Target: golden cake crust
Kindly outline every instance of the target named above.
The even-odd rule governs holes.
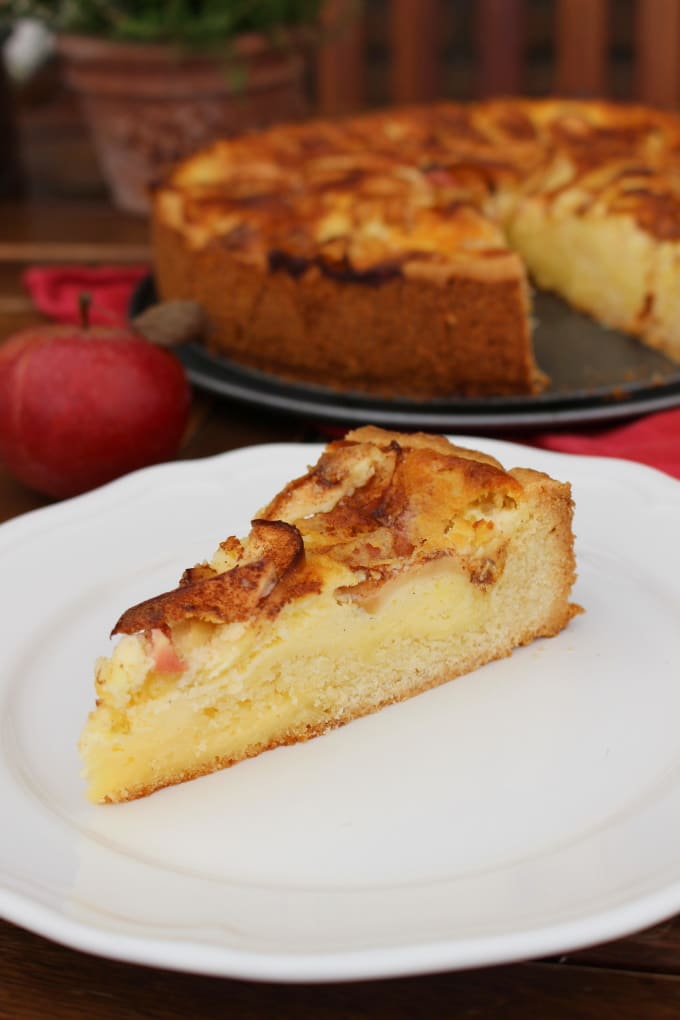
[[[337,121],[289,125],[217,143],[181,164],[156,192],[153,217],[156,272],[161,297],[194,297],[209,313],[209,347],[247,366],[290,379],[395,396],[487,395],[535,392],[546,382],[534,363],[530,337],[527,273],[608,324],[630,331],[680,361],[680,316],[672,281],[680,261],[675,245],[680,241],[680,118],[648,108],[593,101],[493,100],[464,106],[450,103],[373,113]],[[591,287],[571,277],[588,274],[576,263],[580,244],[584,263],[592,265],[609,244],[613,266],[602,269],[615,297],[598,299],[605,286],[596,273]],[[541,264],[550,248],[560,250],[566,271]],[[625,249],[631,249],[629,278],[619,279],[617,260],[625,259]],[[608,238],[608,223],[621,230]]]
[[[351,574],[337,591],[359,601],[375,593],[408,562],[410,566],[446,555],[456,555],[475,585],[489,585],[500,566],[485,553],[491,534],[487,519],[466,520],[466,514],[478,508],[504,507],[522,498],[522,485],[492,457],[456,446],[444,438],[423,433],[403,434],[369,426],[349,432],[345,438],[330,444],[315,466],[300,478],[290,482],[252,522],[251,531],[243,543],[230,537],[221,549],[235,564],[226,571],[207,563],[186,570],[177,588],[127,610],[116,623],[112,634],[132,634],[195,619],[211,623],[235,623],[261,616],[274,617],[288,604],[334,583],[338,563]]]

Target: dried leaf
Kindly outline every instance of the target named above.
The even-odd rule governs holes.
[[[151,306],[133,320],[133,327],[152,344],[163,347],[172,347],[199,340],[204,334],[206,326],[206,318],[203,309],[197,302],[190,300],[171,300]]]

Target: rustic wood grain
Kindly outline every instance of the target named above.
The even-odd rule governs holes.
[[[75,262],[91,264],[116,263],[144,263],[150,259],[150,249],[147,243],[139,245],[131,244],[116,245],[111,243],[43,242],[34,242],[27,244],[0,241],[0,261],[15,261],[22,260],[27,263],[60,263]]]
[[[442,41],[440,0],[393,0],[390,12],[390,20],[392,100],[396,103],[407,103],[431,100],[439,97],[441,86],[441,39]]]
[[[74,251],[86,258],[99,260],[99,254],[103,251],[115,261],[147,260],[150,251],[148,220],[122,213],[103,201],[82,202],[64,201],[34,203],[0,203],[0,241],[3,261],[32,262],[37,252],[59,250],[60,256],[71,261]]]
[[[556,7],[555,31],[556,47],[555,90],[559,94],[574,97],[581,97],[607,95],[608,90],[608,52],[607,47],[609,35],[610,0],[558,0]]]
[[[643,101],[667,107],[677,106],[680,99],[680,0],[644,0],[636,5],[636,37],[635,72],[636,94]]]
[[[316,75],[316,103],[318,111],[323,115],[334,116],[354,112],[362,106],[365,93],[365,77],[364,24],[359,5],[353,0],[328,0],[325,6],[322,22],[322,42],[318,52]]]
[[[526,13],[524,0],[478,0],[475,6],[476,14],[477,88],[479,96],[490,96],[502,94],[518,94],[523,90],[524,76],[525,17]]]
[[[626,938],[584,950],[566,957],[567,962],[625,970],[632,969],[642,972],[666,973],[680,977],[680,915],[667,921]]]
[[[5,1020],[73,1020],[77,1017],[92,1020],[207,1020],[227,1016],[236,1020],[404,1020],[451,1018],[470,1020],[646,1020],[676,1020],[680,1012],[680,980],[675,977],[548,963],[535,963],[405,979],[325,985],[293,985],[261,984],[183,974],[99,959],[57,945],[0,922],[0,1019]]]

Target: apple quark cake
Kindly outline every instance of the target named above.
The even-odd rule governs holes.
[[[504,470],[493,457],[454,445],[444,437],[400,434],[365,426],[330,444],[307,474],[291,482],[257,514],[246,539],[227,538],[209,561],[186,570],[177,588],[128,609],[113,629],[120,637],[111,657],[97,662],[96,707],[88,718],[80,744],[91,799],[98,802],[127,800],[232,764],[276,746],[305,740],[475,669],[535,639],[557,634],[579,609],[569,601],[575,574],[570,486],[530,469]]]
[[[547,383],[535,361],[532,347],[530,278],[606,325],[631,333],[680,362],[680,117],[649,108],[594,101],[508,99],[462,105],[451,103],[365,114],[341,120],[288,125],[213,144],[180,164],[156,190],[153,217],[155,274],[161,298],[194,298],[206,311],[208,348],[240,364],[287,379],[346,390],[419,398],[526,394],[538,391]]]

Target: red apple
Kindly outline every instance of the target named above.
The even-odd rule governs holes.
[[[190,390],[183,368],[174,355],[153,345],[125,327],[45,326],[22,331],[0,346],[0,458],[21,481],[40,492],[57,498],[75,495],[141,467],[175,457],[189,412]]]

